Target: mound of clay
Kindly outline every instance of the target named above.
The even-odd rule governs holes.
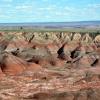
[[[8,74],[14,75],[18,74],[24,71],[27,65],[27,63],[21,59],[15,56],[9,54],[5,54],[3,58],[2,65],[2,67],[1,68],[4,73],[10,75]]]
[[[49,53],[53,55],[53,54],[57,54],[57,52],[59,48],[57,45],[52,43],[53,44],[48,44],[46,47]]]
[[[82,37],[82,41],[88,43],[89,43],[93,42],[92,38],[88,35],[90,34],[86,34]]]
[[[26,66],[26,71],[38,71],[42,69],[42,67],[38,64],[32,63],[28,63],[27,68]]]
[[[31,69],[33,70],[33,69],[36,70],[34,69],[39,69],[40,67],[40,66],[33,63],[28,63],[25,61],[17,57],[10,54],[5,54],[7,55],[4,55],[2,64],[1,68],[3,72],[4,73],[8,75],[15,75],[19,74],[28,69],[32,70]]]
[[[97,35],[94,40],[95,42],[99,42],[100,44],[100,35]]]
[[[76,33],[75,35],[74,33],[73,40],[74,41],[80,41],[81,39],[81,34],[80,33]]]

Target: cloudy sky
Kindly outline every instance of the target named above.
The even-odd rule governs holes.
[[[0,23],[6,23],[23,22],[59,22],[76,21],[81,21],[96,20],[100,20],[100,0],[0,0]]]

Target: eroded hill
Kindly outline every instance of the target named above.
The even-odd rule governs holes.
[[[100,35],[92,36],[90,34],[86,33],[85,34],[65,32],[33,32],[34,33],[21,32],[15,33],[17,32],[11,32],[7,33],[1,32],[0,35],[0,99],[3,100],[81,100],[79,99],[86,100],[99,100],[100,98]]]

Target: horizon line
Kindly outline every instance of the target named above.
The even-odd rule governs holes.
[[[0,23],[1,24],[16,24],[29,23],[67,23],[80,22],[99,22],[100,20],[85,20],[83,21],[66,21],[62,22],[64,21],[61,21],[57,22],[59,21],[55,22],[50,22],[52,21],[48,22],[44,22],[46,21],[42,22],[41,21],[39,22],[4,22]]]

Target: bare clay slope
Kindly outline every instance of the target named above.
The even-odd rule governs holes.
[[[43,33],[39,32],[29,33],[22,32],[18,33],[14,32],[14,33],[10,32],[8,33],[0,33],[0,99],[3,100],[81,100],[99,100],[100,98],[100,35],[93,37],[92,37],[87,33],[83,35],[79,33],[70,33],[66,32],[62,33],[56,32],[47,32]]]

